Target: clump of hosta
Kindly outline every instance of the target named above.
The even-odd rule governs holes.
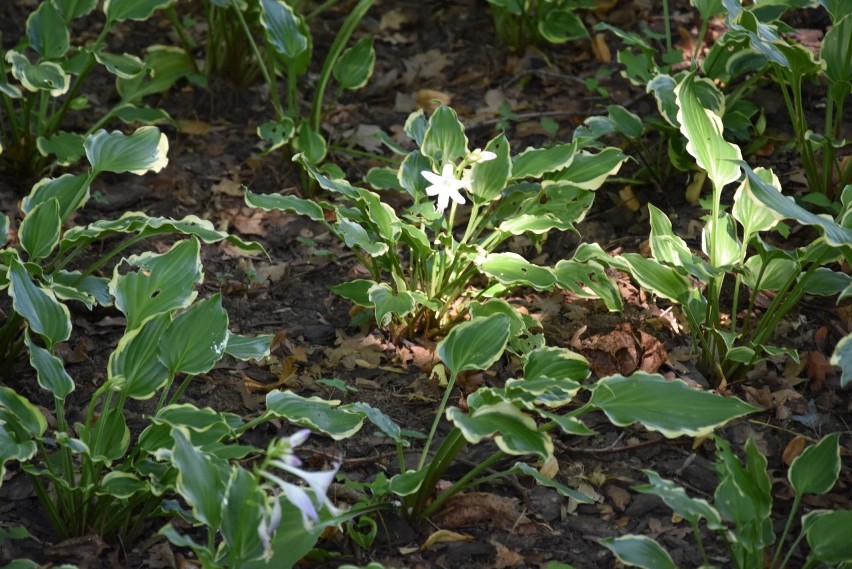
[[[298,154],[296,158],[334,201],[311,201],[292,196],[259,195],[247,191],[246,202],[255,207],[293,211],[324,225],[350,248],[370,276],[341,284],[332,289],[356,304],[374,311],[377,323],[389,329],[395,339],[416,334],[444,334],[449,327],[487,299],[504,295],[521,285],[543,291],[560,285],[587,297],[602,297],[611,310],[621,307],[618,295],[598,263],[564,260],[549,268],[533,265],[518,254],[497,252],[510,238],[526,234],[539,244],[551,230],[572,231],[594,202],[594,192],[627,159],[617,148],[583,151],[581,142],[560,143],[548,148],[529,148],[512,157],[508,140],[501,133],[483,148],[470,151],[464,129],[453,109],[442,105],[427,119],[422,110],[409,116],[404,129],[418,147],[405,155],[398,169],[372,169],[365,180],[380,191],[354,186],[345,180],[332,178]],[[387,192],[407,193],[408,201],[404,207],[392,207],[382,199]],[[519,326],[532,325],[515,314]]]

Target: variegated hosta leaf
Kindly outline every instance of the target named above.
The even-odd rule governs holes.
[[[145,20],[149,18],[155,10],[168,6],[172,0],[105,0],[103,8],[104,13],[109,21],[140,20]]]
[[[298,17],[288,3],[281,0],[260,0],[261,14],[260,21],[265,31],[265,36],[267,41],[279,55],[292,61],[308,48],[308,39],[301,31]]]
[[[225,349],[225,353],[231,356],[245,361],[250,360],[260,360],[269,356],[271,344],[274,338],[273,335],[266,334],[254,336],[247,336],[229,332]]]
[[[433,113],[428,122],[428,127],[425,132],[420,150],[424,155],[430,158],[437,164],[442,165],[450,163],[466,155],[468,142],[463,126],[459,120],[455,111],[449,107],[441,105]]]
[[[510,144],[503,133],[488,143],[485,150],[493,153],[497,156],[491,160],[477,162],[472,166],[470,178],[471,182],[470,191],[474,198],[474,203],[488,203],[500,197],[505,186],[511,175],[512,165],[510,157]]]
[[[404,291],[395,294],[389,285],[382,283],[378,283],[371,287],[368,292],[369,301],[374,306],[376,322],[380,326],[388,326],[391,322],[395,314],[398,318],[403,318],[413,313],[417,305],[415,300],[411,293]]]
[[[714,393],[695,390],[679,379],[667,380],[660,375],[637,372],[629,377],[618,375],[603,378],[595,384],[589,404],[602,410],[615,425],[626,426],[638,422],[648,429],[659,432],[668,438],[683,436],[699,437],[705,436],[732,419],[761,410],[736,398],[719,396]]]
[[[290,211],[309,218],[314,221],[324,222],[324,216],[322,207],[315,201],[305,199],[290,195],[285,196],[274,194],[258,194],[246,189],[245,196],[245,201],[248,206],[262,209],[265,211],[271,211],[275,210],[284,211]]]
[[[852,525],[852,510],[846,509],[833,511],[823,510],[818,510],[807,513],[802,519],[802,526],[811,550],[810,558],[833,566],[837,564],[848,563],[852,558],[852,542],[849,538],[848,528]]]
[[[177,80],[194,72],[195,68],[191,58],[187,51],[180,47],[172,46],[154,45],[149,47],[144,60],[148,73],[140,74],[129,79],[117,78],[116,87],[124,103],[142,107],[142,100],[147,96],[168,91]]]
[[[123,275],[119,273],[122,263],[116,266],[110,285],[110,291],[115,298],[115,306],[127,316],[127,331],[132,330],[140,326],[149,318],[165,312],[188,307],[197,295],[194,286],[202,281],[201,265],[199,256],[200,246],[196,238],[177,242],[168,252],[161,254],[155,254],[148,252],[125,259],[124,262],[138,269]]]
[[[482,439],[494,436],[495,443],[504,452],[515,455],[534,454],[546,461],[553,453],[553,443],[547,433],[538,431],[535,421],[509,402],[503,402],[492,405],[485,405],[468,414],[455,407],[448,408],[446,412],[447,419],[453,423],[461,432],[466,440],[472,444],[478,444]]]
[[[218,528],[221,520],[227,476],[230,469],[225,461],[203,452],[192,444],[187,431],[177,426],[171,433],[174,443],[170,456],[171,462],[178,470],[176,489],[192,508],[194,516],[211,528]]]
[[[349,437],[356,433],[363,425],[364,414],[337,408],[340,402],[335,400],[329,401],[318,397],[304,398],[288,390],[283,392],[276,390],[268,394],[266,400],[267,413],[274,417],[282,418],[297,424],[323,433],[331,437],[335,440],[341,440]]]
[[[556,172],[569,166],[573,161],[576,154],[578,145],[574,142],[569,144],[558,144],[551,147],[542,149],[530,148],[522,152],[513,158],[511,172],[511,180],[517,180],[528,178],[540,178],[544,173]]]
[[[127,472],[116,471],[112,471],[107,473],[101,481],[97,494],[111,496],[115,498],[126,499],[136,494],[152,492],[150,484],[144,481],[135,475]]]
[[[595,154],[585,151],[578,152],[569,166],[556,173],[555,180],[565,182],[582,189],[589,190],[596,190],[611,176],[617,174],[621,166],[628,158],[619,148],[608,147]]]
[[[57,63],[42,61],[35,65],[31,64],[27,57],[13,50],[6,52],[6,60],[11,66],[12,74],[28,91],[35,92],[44,90],[50,92],[51,97],[58,97],[63,95],[67,92],[70,85],[70,76]]]
[[[60,203],[60,219],[64,221],[75,210],[86,202],[89,197],[89,188],[91,177],[84,175],[77,175],[65,174],[57,178],[43,178],[33,186],[29,195],[22,200],[22,209],[25,214],[29,214],[36,206],[55,198]]]
[[[228,337],[228,315],[221,303],[221,298],[218,293],[210,298],[195,303],[185,311],[174,318],[161,337],[159,343],[159,358],[172,374],[182,373],[195,375],[209,371],[224,355]]]
[[[672,481],[661,478],[655,471],[641,470],[648,476],[649,484],[645,485],[634,486],[633,489],[646,494],[652,494],[661,498],[671,510],[691,523],[697,523],[702,518],[706,520],[708,528],[715,530],[721,530],[725,527],[717,510],[704,499],[691,498],[683,488],[675,485]]]
[[[788,472],[788,478],[798,497],[806,494],[824,494],[830,491],[837,482],[841,468],[839,438],[839,433],[834,433],[823,438],[816,444],[809,447],[793,461]]]
[[[127,54],[113,54],[101,50],[94,53],[97,61],[106,67],[109,72],[118,77],[124,79],[131,79],[140,75],[145,71],[145,65],[142,60],[133,55]]]
[[[41,155],[46,157],[54,155],[57,163],[64,166],[72,164],[78,161],[85,153],[83,145],[84,141],[83,135],[75,133],[60,131],[48,137],[39,136],[36,141],[36,145],[38,150]]]
[[[373,38],[369,35],[358,40],[352,47],[345,49],[335,64],[333,70],[333,75],[342,88],[354,90],[364,87],[373,73],[376,57],[375,51],[373,47]]]
[[[743,160],[740,148],[724,140],[721,116],[710,110],[706,109],[699,99],[696,92],[696,83],[706,79],[698,79],[691,72],[678,85],[675,89],[676,100],[679,108],[677,118],[681,126],[681,132],[687,139],[687,151],[695,158],[698,165],[706,170],[714,185],[715,190],[719,192],[727,184],[736,180],[740,175],[740,169],[737,162]]]
[[[263,558],[264,549],[259,530],[263,516],[266,512],[266,495],[261,489],[257,478],[244,468],[238,467],[231,467],[223,501],[221,530],[223,539],[227,545],[229,558],[241,564],[244,561]]]
[[[594,502],[593,499],[560,483],[554,479],[544,476],[540,471],[525,463],[519,462],[514,465],[513,470],[530,476],[534,478],[538,484],[555,490],[563,496],[572,498],[578,502],[589,504]]]
[[[43,259],[49,256],[59,241],[61,228],[60,207],[58,200],[53,198],[36,206],[22,220],[19,231],[19,237],[22,247],[28,254],[31,261]]]
[[[121,408],[113,408],[101,415],[97,423],[87,426],[79,424],[75,426],[80,434],[81,441],[88,446],[92,460],[109,464],[121,458],[126,452],[129,447],[130,439],[130,432]]]
[[[13,390],[0,384],[0,430],[11,428],[10,433],[20,433],[22,429],[26,434],[36,439],[40,439],[43,435],[47,428],[47,420],[41,411],[27,399],[19,395]],[[4,448],[0,444],[0,449]]]
[[[70,35],[64,19],[51,2],[42,2],[36,10],[31,13],[27,19],[27,35],[30,41],[30,46],[46,60],[56,60],[62,58],[70,47]]]
[[[9,293],[12,298],[13,306],[16,312],[25,318],[30,329],[44,337],[50,349],[58,342],[65,341],[70,337],[71,329],[70,313],[67,307],[58,301],[53,291],[37,286],[31,279],[24,264],[15,257],[11,257],[8,269],[8,276],[10,283]]]
[[[550,268],[534,265],[516,253],[492,253],[476,259],[477,266],[481,272],[495,279],[503,285],[516,285],[529,286],[537,290],[548,290],[556,283],[556,278]]]
[[[74,390],[75,386],[73,381],[65,369],[62,360],[47,350],[33,343],[28,330],[25,330],[24,338],[29,354],[30,365],[36,370],[38,383],[44,389],[52,393],[55,398],[64,401],[68,394]]]
[[[841,386],[845,386],[852,382],[852,334],[848,334],[838,342],[831,357],[830,363],[841,368],[841,376],[840,378]]]
[[[139,441],[140,447],[147,452],[153,453],[162,448],[169,448],[173,445],[172,430],[179,427],[186,433],[193,445],[207,449],[212,447],[227,437],[233,437],[235,427],[239,427],[242,422],[238,416],[218,412],[210,408],[198,408],[190,404],[172,404],[161,409],[151,420],[151,424],[140,434]]]
[[[489,316],[476,318],[453,327],[446,337],[437,344],[436,352],[439,357],[447,366],[454,375],[467,370],[486,370],[501,356],[507,344],[510,330],[510,319],[502,314],[494,314]]]
[[[751,236],[760,232],[769,230],[776,226],[781,218],[770,209],[766,208],[761,202],[757,201],[750,190],[751,182],[747,176],[737,189],[734,195],[734,203],[732,209],[732,216],[742,225],[746,243],[750,240]],[[780,193],[781,189],[780,183],[773,171],[765,168],[760,167],[754,170],[754,174]]]
[[[108,132],[102,129],[97,131],[88,137],[84,143],[84,147],[88,159],[95,173],[102,172],[122,173],[127,172],[142,175],[149,171],[158,172],[167,165],[168,139],[155,126],[145,126],[138,129],[131,135],[126,135],[119,131]]]
[[[598,539],[599,543],[609,549],[622,563],[644,569],[677,569],[677,567],[669,554],[655,541],[647,536],[637,535],[626,535],[618,538],[608,538]]]
[[[158,357],[158,346],[160,339],[170,324],[171,318],[169,313],[162,313],[147,320],[142,326],[128,331],[120,340],[115,350],[111,353],[108,364],[108,375],[109,379],[121,377],[125,379],[121,387],[121,392],[132,399],[144,400],[153,396],[168,380],[168,370]]]

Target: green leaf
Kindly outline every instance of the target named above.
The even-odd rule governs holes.
[[[623,304],[618,286],[606,273],[604,268],[596,262],[589,260],[582,262],[572,259],[562,259],[553,268],[553,273],[556,279],[556,286],[567,289],[583,298],[601,298],[609,311],[619,311],[623,310]]]
[[[78,425],[76,427],[80,434],[80,440],[89,448],[92,460],[108,464],[123,457],[129,447],[130,439],[130,432],[121,408],[113,408],[101,415],[96,423],[90,426]]]
[[[369,292],[372,287],[378,285],[375,281],[364,279],[353,279],[353,280],[331,287],[332,291],[341,296],[348,299],[357,305],[365,307],[372,308],[373,304],[369,298]]]
[[[558,144],[548,148],[529,148],[514,157],[511,169],[511,180],[517,180],[528,178],[538,178],[546,173],[558,171],[570,165],[574,159],[578,147],[577,142],[567,144]]]
[[[688,302],[690,291],[690,284],[686,277],[673,268],[661,264],[653,259],[649,259],[635,253],[622,254],[621,259],[626,262],[633,277],[642,287],[658,295],[683,304]]]
[[[710,81],[703,79],[696,79],[694,73],[689,73],[678,85],[675,89],[676,100],[679,107],[677,118],[681,126],[681,131],[688,141],[686,149],[695,158],[698,165],[706,170],[717,191],[740,176],[738,161],[743,160],[740,148],[724,140],[721,116],[713,111],[706,108],[698,98],[696,83]]]
[[[308,48],[308,38],[301,33],[299,18],[285,1],[277,0],[261,0],[260,4],[261,10],[260,22],[264,29],[266,40],[280,56],[292,61]]]
[[[588,37],[588,32],[585,27],[581,18],[576,14],[571,11],[562,9],[555,9],[549,11],[543,20],[538,23],[538,31],[547,41],[557,44],[569,41]]]
[[[578,188],[589,190],[597,190],[609,176],[614,175],[619,171],[621,166],[628,158],[619,148],[608,147],[595,154],[585,151],[578,152],[569,166],[559,171],[555,176],[556,180],[569,183]]]
[[[422,171],[428,171],[432,169],[431,161],[417,150],[406,155],[401,164],[398,171],[398,179],[399,183],[409,194],[416,202],[423,201],[426,197],[425,189],[428,185],[428,181],[421,174]]]
[[[299,125],[297,132],[297,136],[293,142],[294,149],[301,153],[301,157],[307,164],[316,165],[323,161],[327,153],[327,144],[323,136],[312,128],[306,121]]]
[[[251,207],[261,208],[265,211],[271,211],[275,210],[284,211],[290,211],[305,216],[314,221],[324,221],[324,215],[322,207],[313,200],[309,200],[290,195],[285,196],[274,194],[257,194],[247,189],[245,195],[245,203]]]
[[[301,511],[287,499],[283,493],[277,498],[282,510],[281,522],[271,542],[272,558],[268,561],[263,558],[253,560],[241,564],[241,569],[267,569],[271,567],[292,568],[310,552],[320,538],[326,527],[324,523],[316,524],[307,529],[302,521]]]
[[[27,19],[26,28],[31,47],[46,60],[52,60],[59,59],[66,54],[70,46],[70,35],[64,20],[52,2],[42,2],[36,10],[31,13]]]
[[[196,518],[211,528],[218,528],[221,520],[224,498],[225,482],[223,474],[226,468],[225,462],[203,452],[192,444],[187,429],[178,427],[172,429],[171,435],[174,441],[174,447],[171,452],[171,461],[178,470],[176,489],[191,507]]]
[[[257,134],[260,139],[269,142],[270,146],[266,150],[266,152],[271,152],[281,147],[290,142],[295,132],[295,122],[289,117],[284,117],[279,120],[266,121],[257,127]]]
[[[102,129],[89,136],[84,143],[85,152],[94,172],[107,172],[120,173],[129,172],[140,175],[150,171],[157,173],[167,165],[168,139],[154,126],[146,126],[138,129],[132,134],[128,136],[119,131],[108,132]]]
[[[333,226],[348,248],[360,247],[372,257],[378,257],[387,253],[389,248],[387,243],[377,241],[375,237],[370,235],[361,225],[338,212],[338,220]]]
[[[31,64],[26,56],[10,49],[6,54],[6,61],[12,65],[11,70],[14,77],[28,90],[32,92],[43,91],[49,91],[52,97],[58,97],[66,93],[70,85],[70,76],[57,63],[42,61],[35,65]]]
[[[109,290],[115,298],[115,306],[127,316],[127,330],[132,330],[140,326],[150,317],[177,309],[188,307],[197,295],[194,286],[202,281],[202,275],[199,255],[200,247],[198,240],[194,238],[176,243],[168,252],[161,254],[155,254],[148,252],[125,259],[124,262],[140,270],[123,275],[119,273],[120,264],[115,267]]]
[[[707,519],[707,527],[713,530],[723,530],[724,526],[718,511],[705,500],[689,497],[684,489],[675,485],[672,481],[661,478],[655,471],[642,469],[649,479],[649,484],[634,486],[633,489],[639,492],[658,496],[677,514],[692,524],[697,524],[700,519]]]
[[[708,282],[718,271],[691,252],[685,241],[675,234],[670,220],[663,212],[651,204],[648,204],[651,229],[650,242],[653,259],[667,264],[673,267],[684,267],[691,274],[703,282]]]
[[[96,60],[107,68],[109,72],[119,78],[124,79],[132,79],[139,76],[145,72],[146,68],[142,60],[136,56],[129,54],[112,54],[101,50],[94,53]]]
[[[244,468],[232,467],[227,484],[222,509],[221,534],[228,547],[228,558],[236,566],[243,562],[263,557],[263,546],[258,531],[266,506],[266,496],[260,488],[256,477]]]
[[[87,15],[97,6],[97,0],[53,0],[53,3],[63,16],[66,22],[71,22],[71,20]]]
[[[62,360],[47,350],[33,343],[27,330],[25,329],[24,340],[28,350],[30,365],[37,371],[37,381],[42,388],[52,393],[55,398],[62,401],[74,390],[75,386],[72,379],[65,370]]]
[[[510,157],[510,145],[504,134],[500,134],[489,142],[485,149],[497,155],[494,159],[475,163],[472,167],[470,191],[474,198],[475,203],[484,204],[500,198],[508,180],[511,176],[512,163]]]
[[[104,13],[109,21],[113,21],[136,20],[141,21],[146,20],[152,15],[155,10],[163,8],[170,4],[172,0],[105,0],[103,8]]]
[[[393,190],[404,191],[404,189],[400,184],[398,178],[398,170],[387,167],[371,167],[364,177],[363,181],[367,184],[378,190]]]
[[[510,328],[510,322],[507,316],[500,314],[495,314],[490,316],[475,318],[454,327],[445,338],[438,343],[436,351],[439,357],[447,366],[454,375],[467,370],[486,370],[502,355],[508,340]]]
[[[546,461],[553,453],[553,442],[546,433],[538,431],[535,421],[509,402],[479,406],[470,415],[455,407],[449,407],[446,411],[446,418],[455,425],[469,443],[476,444],[493,436],[498,448],[508,454],[515,455],[534,454]]]
[[[4,428],[4,424],[11,426],[21,426],[27,434],[36,439],[41,439],[47,428],[47,420],[41,411],[27,399],[17,394],[14,390],[0,385],[0,429]],[[0,444],[0,449],[4,448]],[[33,454],[35,449],[33,444]]]
[[[466,155],[468,141],[462,125],[453,109],[441,104],[433,113],[429,120],[423,139],[420,151],[435,162],[442,165],[450,163]]]
[[[138,493],[149,493],[151,489],[150,485],[133,474],[119,471],[112,471],[107,473],[101,481],[100,486],[99,495],[106,495],[121,499],[126,499]]]
[[[31,261],[42,259],[48,257],[59,242],[61,228],[60,207],[58,200],[54,198],[39,204],[26,215],[20,225],[19,234],[21,245],[28,254]]]
[[[198,302],[189,307],[186,311],[174,318],[169,327],[163,334],[159,343],[159,358],[172,374],[181,373],[196,375],[209,371],[223,356],[228,339],[228,315],[221,303],[221,296],[217,293],[210,298]]]
[[[572,498],[579,503],[589,504],[594,503],[593,499],[554,480],[545,476],[535,468],[525,463],[519,462],[513,466],[512,470],[531,476],[538,484],[555,490],[561,495],[567,497]]]
[[[479,270],[504,285],[518,285],[529,286],[539,291],[551,289],[556,282],[556,277],[550,269],[532,264],[516,253],[493,253],[477,259],[476,263]]]
[[[659,432],[668,438],[683,436],[699,437],[707,435],[730,420],[760,410],[733,397],[723,397],[710,392],[697,391],[679,379],[667,380],[660,375],[637,372],[628,377],[616,375],[599,380],[595,385],[589,404],[602,410],[613,423],[619,426],[627,426],[637,421],[648,429]]]
[[[734,203],[732,209],[732,216],[743,226],[744,242],[747,244],[751,236],[760,232],[769,230],[776,226],[781,219],[754,198],[751,188],[750,178],[746,177],[736,191],[734,195]],[[760,167],[754,170],[754,175],[766,182],[767,186],[773,188],[780,194],[781,190],[780,182],[772,170]]]
[[[48,344],[48,348],[52,348],[56,343],[67,340],[70,336],[71,330],[70,312],[65,305],[57,301],[55,294],[50,290],[39,287],[31,279],[24,264],[15,257],[11,257],[8,269],[8,276],[10,283],[9,293],[12,298],[14,310],[26,319],[30,329],[44,337]]]
[[[5,245],[8,240],[9,234],[9,219],[8,215],[4,214],[0,214],[0,246]]]
[[[824,494],[830,491],[837,482],[841,468],[839,438],[839,433],[834,433],[821,439],[818,443],[807,448],[792,463],[788,472],[788,478],[791,485],[799,497],[805,494]]]
[[[116,87],[124,104],[135,104],[140,107],[142,99],[150,95],[169,91],[176,81],[196,71],[192,59],[187,51],[179,47],[156,45],[149,47],[144,61],[148,72],[129,79],[117,78]]]
[[[809,557],[826,564],[848,563],[852,560],[852,542],[849,538],[849,527],[852,527],[852,509],[831,511],[819,510],[810,512],[802,517],[802,523],[811,551]]]
[[[40,154],[46,157],[54,154],[57,162],[62,165],[69,165],[78,161],[85,153],[83,145],[84,139],[82,135],[75,133],[61,131],[48,137],[39,136],[36,143]]]
[[[335,440],[340,440],[350,437],[360,429],[363,423],[364,415],[344,409],[338,409],[339,401],[328,401],[318,397],[304,398],[289,391],[274,390],[267,395],[266,404],[268,413],[275,417],[283,418],[299,425],[322,432]]]
[[[56,199],[60,205],[60,219],[64,222],[72,212],[83,205],[89,199],[89,185],[91,178],[85,175],[77,175],[65,174],[57,178],[43,178],[34,185],[29,195],[22,200],[22,209],[25,214],[29,214],[37,205]]]
[[[645,569],[678,569],[670,556],[657,542],[646,536],[634,535],[627,535],[619,538],[607,538],[599,539],[598,542],[613,552],[618,559],[623,563]]]
[[[525,358],[523,378],[525,382],[531,382],[542,379],[564,381],[575,383],[586,379],[589,375],[589,363],[583,356],[565,348],[555,347],[547,347],[534,350],[527,354]]]
[[[775,187],[767,183],[744,162],[740,161],[738,163],[745,171],[750,183],[748,190],[759,203],[781,218],[793,219],[805,225],[812,225],[817,226],[823,230],[826,242],[833,247],[842,247],[848,250],[852,241],[852,229],[840,226],[830,219],[810,212],[797,205],[791,198],[783,196]]]
[[[413,313],[416,307],[416,302],[412,294],[406,291],[402,291],[398,293],[394,293],[390,286],[384,283],[378,283],[371,287],[368,292],[369,303],[374,306],[377,325],[384,327],[390,324],[394,315],[403,318],[408,315]]]
[[[636,115],[628,110],[624,107],[619,105],[609,105],[607,108],[608,114],[617,131],[631,138],[640,138],[644,131],[644,127],[640,118]]]
[[[847,334],[837,344],[831,357],[830,363],[841,368],[841,373],[840,382],[843,387],[847,386],[852,380],[852,334]]]
[[[375,51],[373,47],[373,37],[366,36],[357,41],[355,45],[343,51],[333,68],[333,75],[342,88],[354,90],[364,87],[373,73],[376,57]]]
[[[231,332],[229,332],[225,349],[225,353],[243,361],[254,360],[261,360],[269,356],[271,344],[274,337],[273,335],[265,334],[253,336],[242,335]]]
[[[139,400],[150,399],[168,380],[168,370],[158,357],[158,343],[171,322],[170,313],[162,313],[147,320],[139,327],[128,331],[119,341],[118,345],[110,355],[108,365],[108,375],[109,379],[125,378],[120,391],[128,397]]]
[[[365,403],[357,402],[347,406],[345,408],[359,413],[363,413],[381,432],[397,443],[409,446],[402,435],[402,430],[399,425],[383,412]]]

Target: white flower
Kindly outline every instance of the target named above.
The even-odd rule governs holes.
[[[458,180],[454,174],[454,168],[452,164],[446,164],[443,168],[440,176],[430,171],[422,171],[421,173],[432,185],[426,188],[426,192],[429,197],[437,196],[437,200],[436,209],[439,213],[443,213],[449,203],[450,197],[455,203],[464,204],[465,200],[459,190],[463,188],[468,189],[471,181],[464,179]]]
[[[479,163],[489,161],[494,159],[498,156],[494,152],[488,151],[484,151],[478,148],[473,150],[468,157],[468,160],[472,163]]]

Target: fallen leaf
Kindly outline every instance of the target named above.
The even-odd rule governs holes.
[[[420,548],[421,551],[426,551],[432,546],[438,543],[466,542],[470,542],[474,541],[474,537],[468,534],[462,534],[442,529],[436,531],[431,534]]]
[[[511,550],[507,547],[493,539],[489,542],[496,548],[496,553],[493,561],[491,565],[494,569],[503,569],[525,563],[524,557],[515,551]]]
[[[619,198],[621,199],[621,203],[633,212],[638,212],[641,208],[641,204],[637,197],[636,197],[632,187],[628,185],[623,187],[619,191]]]
[[[221,194],[236,197],[243,197],[245,191],[240,181],[228,178],[225,178],[212,185],[211,189],[214,194]]]
[[[210,124],[204,121],[191,119],[181,119],[177,121],[178,132],[185,134],[205,136],[211,132],[211,128]]]
[[[519,500],[482,492],[458,494],[447,500],[445,506],[434,516],[434,522],[441,527],[454,528],[475,526],[486,523],[505,531],[512,531],[519,534],[527,534],[537,531],[537,526],[519,510]]]
[[[623,512],[630,503],[631,499],[630,493],[625,489],[619,486],[612,484],[608,484],[605,488],[605,493],[610,499],[613,505],[618,511]]]
[[[785,465],[790,466],[795,458],[799,456],[804,451],[806,444],[806,438],[800,435],[797,435],[788,443],[782,453],[782,459]]]
[[[592,50],[598,62],[606,64],[612,62],[612,55],[605,34],[599,33],[594,36],[592,44]]]
[[[421,89],[415,92],[415,100],[418,107],[430,112],[434,111],[440,104],[445,105],[450,105],[452,101],[452,96],[441,91],[430,89]]]

